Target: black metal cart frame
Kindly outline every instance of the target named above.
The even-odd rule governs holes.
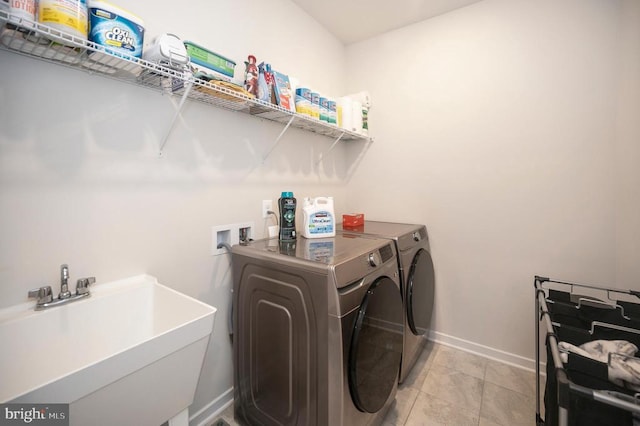
[[[578,396],[591,401],[595,401],[630,412],[635,416],[640,416],[640,393],[630,394],[610,390],[594,389],[572,382],[570,375],[564,366],[560,353],[558,337],[555,330],[559,325],[553,321],[553,316],[549,308],[547,297],[550,284],[570,288],[568,293],[573,294],[575,290],[591,292],[600,292],[614,304],[605,303],[603,309],[609,310],[619,308],[613,295],[623,295],[640,299],[640,292],[631,290],[623,290],[552,280],[546,277],[535,276],[535,316],[536,386],[536,426],[546,425],[541,415],[540,376],[541,357],[540,350],[541,333],[545,333],[545,342],[547,346],[547,353],[551,354],[552,359],[546,362],[553,362],[553,372],[555,376],[558,413],[556,423],[560,426],[567,426],[569,422],[572,396]],[[590,331],[592,335],[595,327],[606,326],[619,330],[627,328],[593,320]],[[640,334],[640,330],[634,328],[633,332]],[[596,305],[603,303],[593,299]],[[547,410],[545,417],[550,414]]]

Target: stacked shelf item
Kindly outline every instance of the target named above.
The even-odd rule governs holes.
[[[587,285],[553,280],[545,277],[535,276],[536,352],[537,391],[536,400],[536,424],[548,426],[627,426],[640,425],[640,326],[640,292]],[[541,395],[539,387],[541,372],[541,338],[546,343],[546,383],[544,395],[545,417],[541,416]]]
[[[169,68],[162,65],[122,54],[114,54],[102,46],[87,40],[76,37],[45,25],[16,16],[6,11],[0,10],[0,49],[98,75],[156,90],[160,92],[183,97],[216,107],[240,112],[344,141],[353,140],[372,141],[368,136],[346,130],[290,111],[279,106],[250,97],[227,86],[195,78],[187,67],[183,70]]]

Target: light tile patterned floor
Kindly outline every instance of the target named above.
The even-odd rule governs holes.
[[[535,426],[535,373],[524,370],[446,346],[429,343],[406,381],[399,387],[395,404],[385,419],[384,426],[438,426],[442,425],[461,426]]]
[[[384,421],[383,426],[535,426],[535,374],[530,372],[449,347],[429,342],[406,380],[399,386],[395,401]],[[232,406],[225,410],[221,418],[232,426],[238,425],[233,418]],[[217,419],[211,425],[216,425]]]

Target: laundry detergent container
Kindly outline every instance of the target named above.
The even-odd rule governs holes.
[[[125,10],[103,1],[89,0],[88,4],[89,8],[89,40],[94,43],[105,48],[106,51],[113,55],[118,56],[123,55],[141,59],[144,39],[144,23],[140,18]]]

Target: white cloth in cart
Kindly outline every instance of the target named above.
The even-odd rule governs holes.
[[[567,352],[572,352],[582,356],[608,364],[608,379],[616,385],[640,392],[640,359],[633,357],[638,350],[637,346],[627,341],[621,340],[608,341],[606,340],[596,340],[583,344],[578,347],[566,342],[559,342],[558,346],[561,352],[561,357],[564,364],[568,361],[568,357]],[[609,354],[611,354],[611,358],[609,361]]]

